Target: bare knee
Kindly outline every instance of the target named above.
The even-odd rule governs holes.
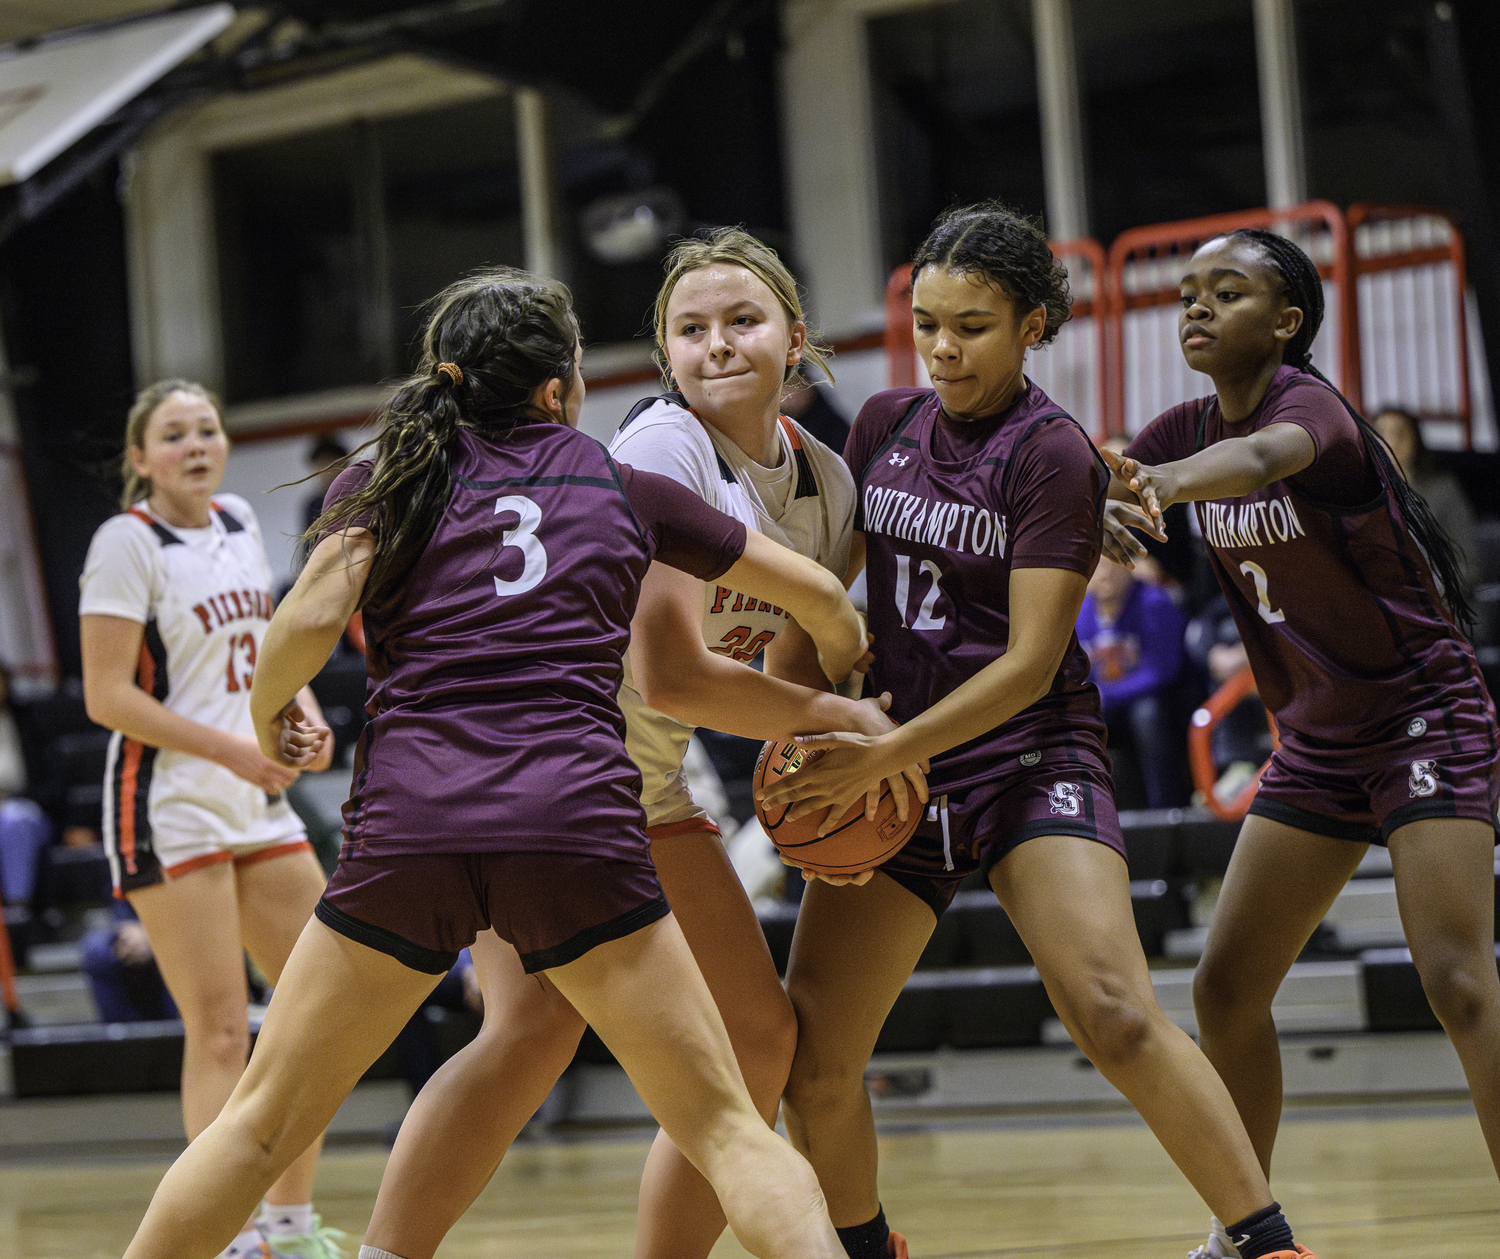
[[[1439,947],[1426,949],[1423,956],[1414,948],[1414,956],[1425,994],[1434,1012],[1450,1036],[1461,1037],[1479,1030],[1493,1010],[1500,985],[1491,952],[1487,947],[1476,955],[1454,948]]]
[[[213,1008],[192,1013],[184,1012],[185,1046],[190,1055],[202,1061],[206,1060],[223,1069],[243,1070],[249,1055],[250,1043],[248,1024],[244,1007],[230,1008]]]
[[[1195,1013],[1200,1025],[1212,1028],[1221,1028],[1232,1025],[1238,1020],[1256,1019],[1269,1014],[1270,1000],[1262,984],[1246,983],[1240,968],[1227,960],[1206,955],[1195,970],[1192,988]],[[1274,987],[1268,992],[1274,996]]]
[[[1130,986],[1112,977],[1095,975],[1091,978],[1081,992],[1066,995],[1067,1022],[1081,1049],[1099,1069],[1107,1074],[1115,1067],[1127,1067],[1139,1057],[1164,1017],[1153,999],[1134,992]]]
[[[804,1044],[800,1045],[792,1064],[784,1095],[785,1102],[792,1111],[806,1119],[814,1116],[837,1114],[865,1102],[864,1074],[868,1058],[856,1058],[837,1052],[820,1052]]]
[[[757,1003],[754,1008],[731,1012],[725,1017],[726,1027],[749,1092],[758,1109],[774,1108],[786,1085],[797,1048],[798,1028],[795,1012],[789,999],[779,990],[774,999]]]

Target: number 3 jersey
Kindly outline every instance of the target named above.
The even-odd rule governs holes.
[[[1011,573],[1022,568],[1059,568],[1088,577],[1099,558],[1107,472],[1086,433],[1033,383],[999,416],[963,423],[943,417],[936,393],[905,388],[875,395],[860,412],[844,453],[860,491],[854,526],[865,534],[869,627],[874,636],[872,690],[893,692],[892,717],[901,723],[913,719],[1005,653],[1009,636]],[[1097,688],[1088,682],[1089,662],[1070,626],[1068,648],[1045,696],[978,738],[934,756],[928,782],[934,795],[959,791],[1036,764],[1042,751],[1085,740],[1102,755],[1104,736]]]
[[[368,722],[356,755],[352,796],[345,809],[347,843],[390,854],[516,851],[616,856],[630,835],[644,844],[639,775],[623,744],[624,720],[615,699],[641,580],[654,558],[712,581],[744,553],[745,528],[667,479],[616,464],[594,439],[557,423],[524,422],[491,439],[460,429],[452,465],[456,480],[449,503],[421,553],[390,592],[364,606],[364,625],[369,652]],[[365,483],[371,464],[348,467],[329,489],[329,504]]]
[[[136,674],[136,683],[174,713],[215,729],[253,738],[248,701],[258,650],[273,609],[269,569],[255,515],[244,499],[227,494],[216,497],[207,528],[172,527],[151,514],[144,503],[106,521],[94,535],[80,579],[80,615],[105,615],[137,622],[145,628]],[[143,847],[154,829],[160,841],[198,832],[226,843],[248,843],[301,831],[287,806],[268,806],[266,793],[218,764],[185,752],[150,748],[116,733],[110,747],[105,823],[125,843],[132,838]]]
[[[1307,373],[1285,366],[1277,371],[1259,407],[1242,422],[1226,424],[1215,398],[1180,404],[1151,422],[1125,451],[1148,465],[1180,460],[1223,439],[1247,436],[1273,423],[1293,423],[1306,431],[1315,446],[1314,462],[1300,473],[1243,496],[1194,504],[1215,572],[1238,625],[1262,699],[1285,730],[1332,744],[1371,745],[1387,742],[1416,722],[1494,746],[1494,716],[1471,645],[1458,632],[1440,597],[1429,563],[1404,522],[1392,491],[1367,455],[1358,427],[1332,389]]]
[[[612,455],[636,468],[667,476],[692,491],[706,503],[777,542],[822,564],[842,580],[848,566],[854,499],[850,474],[840,457],[786,417],[779,420],[780,463],[771,469],[752,462],[736,444],[695,417],[680,394],[670,394],[638,403],[621,426],[611,446]],[[635,688],[628,659],[619,702],[628,719],[627,745],[643,776],[643,801],[650,826],[665,826],[706,816],[690,795],[681,769],[693,728],[649,707]],[[788,613],[769,603],[716,583],[706,585],[702,625],[705,644],[714,652],[745,663],[754,660],[788,623]]]

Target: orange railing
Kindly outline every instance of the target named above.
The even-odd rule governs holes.
[[[1202,796],[1207,807],[1221,819],[1235,821],[1243,818],[1255,796],[1262,775],[1269,761],[1262,765],[1231,801],[1221,801],[1215,794],[1218,773],[1212,750],[1212,737],[1216,727],[1256,689],[1252,673],[1248,665],[1228,679],[1191,715],[1188,732],[1189,760],[1194,786]],[[1275,744],[1279,746],[1279,737],[1274,720],[1267,711],[1266,718]]]
[[[1276,230],[1297,241],[1314,260],[1329,289],[1323,327],[1314,346],[1315,356],[1334,367],[1334,381],[1357,407],[1360,403],[1357,322],[1350,237],[1342,212],[1330,202],[1316,201],[1285,209],[1261,209],[1131,229],[1120,234],[1109,248],[1105,286],[1110,307],[1108,352],[1109,382],[1108,428],[1111,433],[1135,432],[1158,413],[1181,400],[1213,391],[1210,383],[1188,369],[1181,353],[1175,328],[1181,275],[1187,256],[1207,239],[1242,227]]]
[[[1359,306],[1359,351],[1363,396],[1371,408],[1389,404],[1412,408],[1425,418],[1457,422],[1465,449],[1473,445],[1466,301],[1467,280],[1464,241],[1452,216],[1442,209],[1420,206],[1356,204],[1348,212]]]
[[[1155,415],[1181,400],[1211,392],[1211,382],[1186,367],[1175,332],[1179,285],[1185,258],[1208,238],[1237,228],[1260,227],[1286,234],[1312,255],[1325,282],[1325,318],[1314,348],[1315,360],[1356,407],[1389,403],[1412,407],[1426,419],[1457,422],[1463,447],[1473,443],[1463,237],[1446,211],[1418,206],[1356,205],[1346,214],[1324,200],[1285,209],[1260,209],[1129,229],[1106,252],[1092,238],[1053,243],[1052,250],[1069,265],[1074,294],[1073,319],[1053,346],[1029,359],[1028,371],[1048,393],[1100,439],[1135,432]],[[911,335],[909,264],[893,271],[886,288],[884,341],[890,386],[915,385],[922,379]]]

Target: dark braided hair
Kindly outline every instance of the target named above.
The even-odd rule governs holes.
[[[361,604],[377,602],[392,592],[426,545],[452,495],[458,428],[497,438],[524,419],[552,419],[532,402],[535,389],[555,377],[571,388],[580,333],[566,286],[507,267],[474,273],[448,287],[428,304],[429,313],[417,372],[402,384],[380,415],[380,433],[364,446],[375,445],[375,470],[364,487],[340,499],[311,525],[303,539],[310,548],[322,534],[339,531],[363,515],[377,543],[374,556]]]
[[[1014,302],[1018,318],[1041,306],[1046,312],[1046,324],[1037,345],[1046,345],[1055,339],[1061,326],[1072,317],[1067,269],[1053,255],[1040,223],[995,200],[944,211],[917,252],[911,274],[913,286],[920,272],[929,266],[980,276],[999,287]]]
[[[1440,586],[1444,601],[1462,633],[1472,635],[1475,617],[1460,564],[1461,551],[1433,515],[1425,500],[1407,483],[1383,437],[1311,362],[1311,347],[1323,320],[1325,307],[1322,282],[1315,264],[1300,247],[1286,237],[1261,229],[1245,228],[1226,233],[1229,239],[1241,238],[1257,246],[1283,284],[1282,293],[1289,304],[1303,311],[1302,323],[1283,349],[1282,362],[1314,376],[1333,390],[1357,425],[1369,458],[1380,468],[1383,479],[1391,488],[1406,526],[1427,557]]]

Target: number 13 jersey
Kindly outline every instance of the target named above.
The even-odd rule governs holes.
[[[172,712],[217,730],[253,738],[248,699],[259,647],[272,612],[271,576],[255,515],[244,499],[226,493],[215,497],[208,527],[184,529],[165,524],[141,503],[103,523],[92,540],[80,579],[80,615],[106,615],[136,622],[145,627],[135,682]],[[216,763],[183,751],[149,748],[116,732],[111,744],[105,796],[107,838],[119,838],[126,863],[132,839],[144,851],[149,837],[170,869],[175,842],[189,835],[228,844],[269,842],[300,835],[302,825],[284,802],[268,802],[265,792]]]
[[[942,418],[936,393],[909,389],[888,391],[869,399],[856,421],[845,454],[859,486],[855,525],[865,536],[870,631],[874,634],[872,690],[893,692],[892,717],[903,724],[923,712],[1005,653],[1009,636],[1010,573],[1018,568],[1054,568],[1090,575],[1099,557],[1107,471],[1081,427],[1031,383],[1002,415],[965,423]],[[1070,644],[1045,696],[985,734],[934,757],[928,783],[934,794],[960,791],[1032,763],[1039,751],[1086,739],[1102,751],[1104,739],[1097,688],[1088,681],[1088,660],[1070,627]]]

